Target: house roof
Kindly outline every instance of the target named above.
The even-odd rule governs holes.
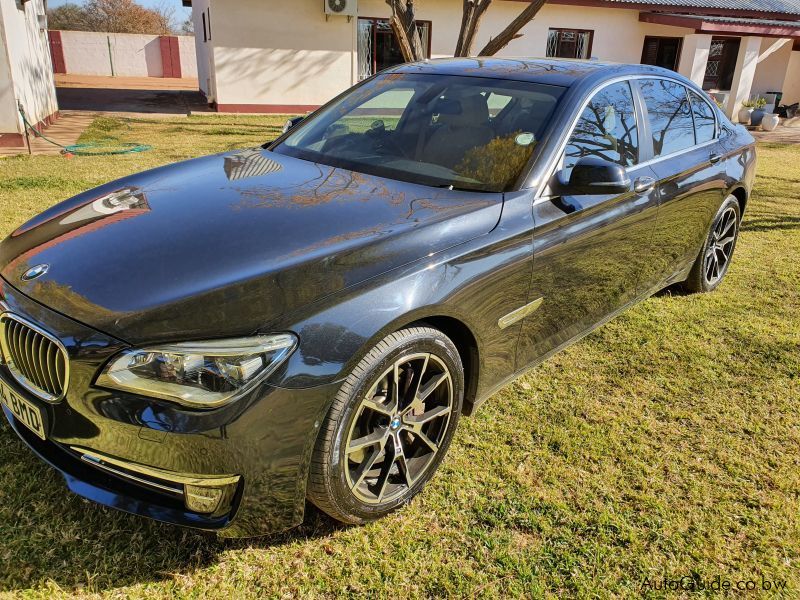
[[[649,6],[658,7],[670,7],[692,9],[706,9],[738,11],[753,13],[784,14],[800,16],[800,0],[604,0],[609,4]]]
[[[736,17],[693,15],[672,13],[660,13],[651,12],[640,14],[639,21],[694,29],[698,32],[734,35],[756,35],[772,37],[789,37],[800,38],[800,21],[771,19],[761,19],[745,17]]]

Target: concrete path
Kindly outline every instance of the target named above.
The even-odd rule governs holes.
[[[121,89],[158,90],[178,90],[195,91],[199,90],[197,78],[165,78],[143,77],[116,77],[68,74],[55,74],[56,87],[67,88]]]
[[[752,132],[754,136],[759,142],[774,143],[800,144],[800,124],[789,127],[785,126],[780,126],[772,132],[756,131]]]
[[[62,112],[59,119],[49,127],[42,131],[43,135],[64,146],[76,144],[81,134],[92,122],[94,118],[93,114]],[[51,144],[43,139],[30,134],[31,150],[34,155],[59,155],[63,149]],[[22,154],[28,154],[28,146],[0,148],[0,157],[4,157]]]

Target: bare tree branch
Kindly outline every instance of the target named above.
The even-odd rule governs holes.
[[[481,56],[493,56],[507,45],[514,39],[520,37],[519,31],[532,20],[544,5],[546,0],[532,0],[522,13],[497,36],[488,43],[479,54]]]

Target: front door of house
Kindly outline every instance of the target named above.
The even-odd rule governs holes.
[[[358,58],[359,82],[385,69],[405,62],[397,39],[392,30],[389,21],[385,19],[358,18]],[[427,21],[418,21],[417,26],[422,39],[422,45],[427,57],[430,57],[430,41],[431,23]]]
[[[712,40],[709,55],[703,86],[704,90],[727,90],[731,89],[740,43],[740,38],[726,38],[714,37]]]

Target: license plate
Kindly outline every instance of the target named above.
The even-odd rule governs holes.
[[[0,401],[8,408],[18,421],[27,427],[43,440],[46,440],[45,425],[45,417],[43,411],[38,407],[10,389],[7,385],[0,381]]]

